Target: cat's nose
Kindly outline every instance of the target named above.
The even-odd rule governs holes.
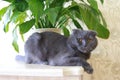
[[[82,52],[87,53],[87,51],[85,50]]]
[[[83,40],[82,43],[82,44],[85,48],[87,45],[85,40]]]

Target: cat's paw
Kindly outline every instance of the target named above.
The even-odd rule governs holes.
[[[86,68],[85,70],[88,74],[92,74],[93,72],[93,68]]]
[[[48,62],[46,61],[36,61],[32,64],[37,64],[44,65],[48,65]]]
[[[93,73],[93,69],[90,65],[86,63],[83,67],[84,67],[84,69],[88,74],[92,74]]]
[[[40,63],[43,65],[48,65],[48,62],[46,61]]]

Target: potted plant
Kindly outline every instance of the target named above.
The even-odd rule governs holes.
[[[5,32],[8,32],[10,27],[11,22],[15,26],[12,26],[13,30],[12,35],[13,33],[13,42],[12,44],[17,52],[19,52],[19,50],[17,42],[17,36],[20,34],[23,40],[23,35],[29,31],[31,29],[51,28],[60,28],[63,32],[65,36],[69,36],[71,26],[69,26],[69,19],[73,23],[76,28],[84,29],[84,26],[81,24],[85,24],[89,30],[94,30],[98,33],[97,36],[101,38],[107,39],[109,36],[109,30],[107,29],[107,25],[103,16],[101,12],[98,7],[98,2],[95,0],[79,0],[79,2],[78,2],[74,0],[3,0],[10,3],[8,6],[4,7],[0,10],[0,20],[3,20],[3,18],[7,17],[7,20],[3,21],[4,29]],[[103,5],[104,0],[100,0],[100,1]],[[65,5],[68,3],[69,3],[67,6]]]

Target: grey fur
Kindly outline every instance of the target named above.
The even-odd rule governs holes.
[[[31,64],[43,64],[55,66],[82,66],[87,73],[93,73],[93,69],[89,63],[86,60],[90,58],[91,51],[95,49],[97,45],[96,32],[92,31],[81,30],[75,29],[71,35],[69,36],[71,37],[66,37],[57,33],[53,32],[47,32],[37,33],[33,33],[28,39],[25,44],[25,59],[26,63]]]

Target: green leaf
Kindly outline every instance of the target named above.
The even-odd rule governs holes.
[[[105,27],[107,26],[105,26],[101,23],[101,19],[100,14],[102,13],[94,12],[95,11],[91,9],[93,8],[88,8],[87,5],[85,5],[81,4],[80,6],[80,10],[82,17],[83,23],[84,21],[88,28],[89,29],[97,31],[98,35],[98,37],[105,39],[107,39],[108,38],[110,33],[109,34],[109,30]]]
[[[98,11],[98,5],[96,0],[87,0],[93,8],[97,11]]]
[[[26,20],[27,16],[28,15],[24,12],[23,12],[17,17],[16,21],[17,19],[17,22],[22,23]]]
[[[15,0],[2,0],[5,1],[10,2],[10,3],[14,1]]]
[[[59,14],[60,7],[56,7],[54,8],[50,8],[45,11],[45,14],[47,14],[49,20],[52,24],[54,26],[57,18],[58,16],[58,12]]]
[[[44,8],[43,1],[44,0],[28,0],[28,2],[30,9],[31,10],[33,15],[34,15],[36,22],[37,24],[38,22],[38,20],[43,13]]]
[[[15,51],[17,51],[19,54],[19,47],[17,41],[14,41],[13,39],[12,46],[14,47]]]
[[[107,27],[107,24],[101,12],[99,11],[101,19],[102,24],[106,27]]]
[[[73,19],[72,20],[74,24],[77,28],[84,29],[82,27],[77,20]]]
[[[8,6],[3,8],[0,10],[0,20],[1,20],[3,16],[6,12],[8,8]]]
[[[20,30],[20,34],[23,34],[27,32],[32,28],[35,23],[35,20],[33,19],[30,20],[25,22],[19,25]]]
[[[3,24],[4,26],[4,32],[8,32],[9,30],[9,23],[11,22],[10,19],[12,12],[12,11],[14,7],[13,5],[9,5],[7,9],[4,14]]]
[[[97,35],[98,37],[106,39],[109,38],[110,33],[108,29],[102,25],[101,24],[97,24],[96,28],[94,29],[98,34]]]
[[[49,8],[50,4],[54,1],[52,0],[46,0],[46,8]]]
[[[67,25],[68,21],[69,18],[64,15],[65,16],[61,16],[57,22],[58,22],[57,27],[60,28]]]
[[[65,2],[65,0],[52,0],[51,4],[50,5],[51,8],[53,8],[57,6],[58,7],[64,6],[63,5]]]
[[[81,14],[79,8],[79,6],[77,5],[80,5],[75,2],[72,2],[72,3],[71,7],[68,8],[69,12],[77,18],[81,18]]]
[[[14,11],[10,19],[11,21],[17,23],[17,20],[18,16],[22,13],[18,11]]]
[[[22,34],[20,34],[22,40],[25,41],[24,39],[24,35]]]
[[[4,32],[8,32],[9,30],[9,23],[11,22],[8,22],[8,23],[4,25]]]
[[[17,42],[18,38],[17,33],[17,26],[13,29],[12,33],[13,39],[12,45],[16,52],[17,51],[19,54],[19,47]]]
[[[103,5],[104,1],[105,0],[100,0]]]
[[[68,37],[70,34],[69,30],[65,27],[62,27],[62,29],[65,37],[66,35]]]
[[[14,22],[15,23],[19,22],[20,23],[24,22],[26,18],[27,14],[24,12],[14,11],[10,19],[10,21]]]
[[[17,10],[22,12],[28,9],[28,3],[24,0],[14,0],[16,1],[12,4],[15,4],[15,7]]]

